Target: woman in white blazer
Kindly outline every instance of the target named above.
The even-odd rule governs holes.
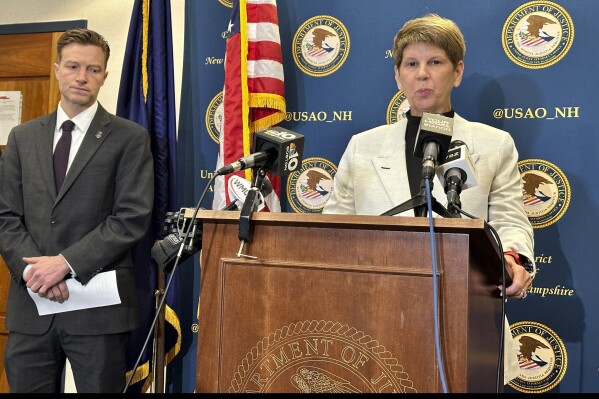
[[[409,200],[419,193],[422,181],[422,159],[413,155],[415,139],[423,113],[442,114],[453,119],[452,141],[459,140],[467,145],[477,173],[477,185],[461,192],[462,211],[486,221],[498,232],[505,254],[506,266],[512,277],[512,284],[504,288],[507,298],[524,298],[535,274],[533,229],[524,210],[521,179],[517,165],[518,155],[513,139],[507,132],[484,124],[467,121],[454,112],[451,102],[451,91],[460,85],[464,70],[465,41],[459,27],[452,21],[432,13],[407,22],[396,34],[393,49],[395,78],[399,89],[403,90],[411,109],[396,123],[377,127],[355,135],[351,139],[339,163],[332,191],[322,213],[339,214],[380,215]],[[506,334],[505,383],[516,377],[518,372],[517,356],[518,344],[513,341],[506,320]],[[434,177],[432,196],[441,204],[446,197],[442,183]],[[414,212],[402,212],[399,216],[414,216]]]

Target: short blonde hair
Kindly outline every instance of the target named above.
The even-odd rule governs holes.
[[[101,34],[91,30],[83,28],[69,30],[62,34],[57,43],[57,52],[58,62],[60,62],[62,58],[62,49],[66,46],[74,43],[82,45],[92,45],[101,48],[105,57],[105,63],[104,67],[106,68],[110,53],[110,48],[108,43]]]
[[[428,43],[439,47],[443,49],[454,66],[465,58],[466,47],[464,38],[460,29],[454,21],[442,17],[432,12],[421,17],[407,21],[394,37],[393,56],[395,65],[399,67],[403,59],[403,52],[408,45],[416,43]]]

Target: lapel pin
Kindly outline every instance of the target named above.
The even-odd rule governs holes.
[[[100,138],[101,138],[103,133],[102,131],[98,131],[95,135],[95,137],[99,139]]]

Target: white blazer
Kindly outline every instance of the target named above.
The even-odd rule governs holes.
[[[515,251],[534,261],[533,250],[534,244],[532,227],[524,210],[522,184],[517,164],[518,154],[512,137],[505,131],[481,123],[469,122],[455,113],[452,140],[461,140],[468,146],[477,174],[478,185],[461,191],[460,197],[463,211],[485,220],[498,232],[504,251]],[[331,193],[322,213],[339,214],[379,215],[410,199],[411,195],[406,165],[404,138],[408,119],[403,118],[394,124],[379,126],[353,136],[350,141],[339,163]],[[443,206],[448,205],[442,184],[435,175],[432,196]],[[397,216],[415,216],[410,210]]]

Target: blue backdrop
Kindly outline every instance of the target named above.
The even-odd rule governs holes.
[[[514,337],[528,336],[538,342],[533,354],[537,362],[523,366],[522,374],[507,387],[506,392],[599,392],[597,369],[599,326],[596,262],[599,254],[595,230],[599,220],[599,188],[591,178],[594,172],[589,166],[599,154],[595,113],[599,108],[599,80],[596,75],[599,3],[593,0],[539,1],[422,0],[352,0],[323,2],[319,0],[279,0],[278,9],[285,78],[287,120],[280,125],[305,135],[304,167],[282,181],[282,211],[320,213],[327,196],[303,198],[299,187],[305,183],[305,172],[315,168],[324,175],[323,186],[327,188],[351,134],[399,119],[406,104],[393,78],[392,41],[396,32],[407,20],[432,11],[456,21],[463,31],[467,46],[463,84],[453,92],[453,108],[466,119],[483,122],[511,132],[519,151],[520,170],[525,182],[526,210],[535,229],[535,250],[538,274],[526,300],[506,304]],[[194,207],[215,168],[218,151],[218,119],[221,109],[225,39],[232,3],[227,0],[186,1],[185,52],[178,149],[181,206]],[[199,273],[197,256],[182,265],[182,281],[188,282],[179,293],[188,307],[180,314],[183,343],[181,353],[170,366],[167,378],[171,392],[193,392],[195,386],[197,313]],[[333,33],[324,40],[333,50],[317,57],[309,51],[314,44],[313,28],[321,26]],[[211,196],[201,204],[210,209]]]

